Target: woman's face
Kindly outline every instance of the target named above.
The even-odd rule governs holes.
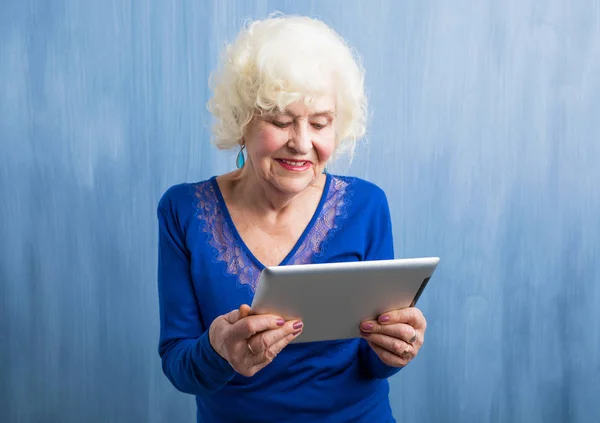
[[[246,167],[257,175],[259,179],[285,194],[296,194],[317,182],[334,150],[336,141],[335,122],[335,97],[331,96],[318,97],[309,107],[303,102],[292,103],[281,113],[274,114],[256,115],[248,125],[244,137],[248,160]]]

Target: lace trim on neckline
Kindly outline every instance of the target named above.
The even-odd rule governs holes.
[[[212,258],[213,263],[223,263],[223,275],[237,277],[238,283],[250,289],[253,294],[257,286],[260,274],[260,269],[246,253],[244,248],[237,240],[220,206],[219,199],[211,180],[196,184],[194,196],[196,200],[196,213],[201,229],[207,236],[207,242],[213,251]],[[326,200],[317,218],[292,257],[282,265],[316,263],[324,255],[328,242],[341,227],[347,216],[347,209],[350,204],[352,193],[350,181],[337,177],[332,176]]]

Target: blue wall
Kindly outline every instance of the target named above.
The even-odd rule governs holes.
[[[234,168],[234,155],[215,151],[209,142],[207,77],[223,44],[233,36],[246,17],[261,18],[274,10],[318,16],[335,27],[363,55],[373,109],[369,135],[351,166],[341,161],[331,170],[367,178],[385,187],[392,207],[398,257],[440,255],[442,264],[419,303],[430,322],[425,345],[417,360],[393,379],[391,396],[396,416],[404,422],[600,422],[600,51],[600,0],[359,1],[224,1],[0,0],[0,422],[194,422],[193,399],[174,390],[162,374],[157,353],[156,234],[155,206],[163,190],[177,182],[202,179]]]

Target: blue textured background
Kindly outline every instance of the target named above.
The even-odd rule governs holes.
[[[202,179],[234,168],[234,154],[216,152],[208,142],[207,78],[225,41],[231,39],[246,17],[262,18],[275,9],[321,17],[349,40],[363,56],[373,110],[368,142],[362,145],[352,166],[339,162],[332,170],[370,179],[386,189],[392,209],[398,257],[439,255],[443,262],[419,304],[430,321],[426,343],[418,359],[393,379],[391,396],[396,416],[405,422],[600,422],[600,4],[599,0],[422,1],[316,1],[180,2],[160,1],[0,0],[0,422],[194,422],[193,398],[176,392],[162,375],[156,348],[158,325],[156,282],[156,204],[162,191],[176,182]]]

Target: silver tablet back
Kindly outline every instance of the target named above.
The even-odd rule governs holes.
[[[437,257],[360,262],[280,266],[266,268],[262,272],[251,308],[258,313],[271,313],[289,319],[301,319],[304,323],[303,333],[293,342],[307,342],[354,338],[360,336],[359,326],[362,321],[375,318],[386,311],[414,306],[419,298],[439,262]]]

